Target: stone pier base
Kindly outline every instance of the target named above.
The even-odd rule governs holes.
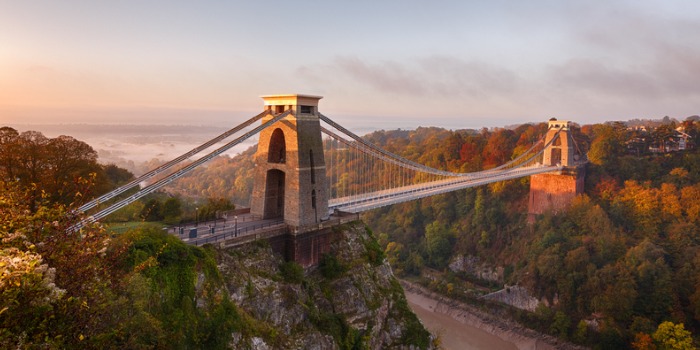
[[[556,213],[566,209],[576,196],[584,193],[585,166],[566,168],[558,172],[532,175],[530,181],[530,187],[528,218],[528,223],[534,223],[537,216],[549,212]]]

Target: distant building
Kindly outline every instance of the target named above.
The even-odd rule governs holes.
[[[679,135],[678,140],[679,150],[693,149],[692,148],[693,142],[691,141],[692,137],[686,133],[684,132],[684,128],[681,126],[676,129],[677,136],[678,135]]]
[[[653,153],[666,153],[670,152],[681,151],[692,148],[691,136],[680,130],[676,129],[673,134],[665,140],[663,140],[663,145],[659,144],[653,144],[649,147],[649,151]]]

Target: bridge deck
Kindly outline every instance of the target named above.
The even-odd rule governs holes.
[[[395,188],[390,190],[373,192],[355,196],[344,197],[330,200],[329,207],[332,211],[336,209],[348,212],[356,213],[395,204],[453,191],[511,179],[542,173],[561,170],[562,166],[533,166],[531,167],[523,167],[495,172],[483,177],[474,179],[470,178],[457,178]]]
[[[359,219],[357,215],[340,212],[330,216],[330,219],[313,226],[303,227],[292,227],[284,223],[283,218],[271,219],[262,219],[251,214],[238,215],[238,220],[228,218],[170,227],[166,229],[170,233],[176,235],[185,243],[198,246],[209,244],[221,244],[227,247],[243,244],[259,239],[265,239],[289,233],[298,234],[330,227]]]

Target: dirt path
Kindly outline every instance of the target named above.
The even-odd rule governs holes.
[[[442,347],[447,350],[468,349],[480,350],[484,349],[525,350],[536,349],[540,350],[555,349],[586,349],[584,348],[563,342],[553,337],[535,332],[509,320],[504,320],[486,313],[471,306],[451,300],[408,282],[402,281],[408,303],[429,331],[439,335],[442,341]]]

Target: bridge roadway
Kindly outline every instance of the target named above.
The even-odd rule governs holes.
[[[251,214],[242,214],[233,219],[229,218],[201,222],[194,224],[191,223],[180,226],[174,226],[167,228],[168,232],[177,236],[188,244],[200,246],[209,243],[217,243],[262,232],[271,229],[278,229],[286,227],[282,218],[272,219],[262,219]],[[191,238],[190,233],[196,233],[196,236]]]
[[[539,165],[528,167],[522,167],[491,173],[486,176],[477,178],[454,178],[419,184],[395,188],[388,190],[332,199],[329,202],[329,209],[333,210],[337,209],[345,212],[356,213],[404,202],[450,192],[461,189],[479,186],[491,183],[528,176],[536,174],[560,170],[564,167],[560,165],[554,166],[544,166]]]
[[[360,219],[358,215],[351,213],[335,212],[326,220],[314,225],[303,227],[296,227],[285,224],[282,218],[268,219],[262,219],[256,216],[249,214],[238,215],[238,219],[223,219],[201,222],[194,225],[190,223],[182,226],[173,226],[166,229],[169,233],[177,236],[185,243],[198,246],[209,244],[223,244],[228,247],[253,241],[259,239],[265,239],[289,233],[299,234],[331,227]],[[189,234],[193,229],[197,233],[196,237],[190,238]]]

